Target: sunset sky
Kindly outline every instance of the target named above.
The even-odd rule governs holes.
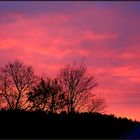
[[[0,63],[1,68],[5,64],[14,59],[22,60],[24,63],[32,65],[36,73],[46,73],[50,76],[55,77],[60,67],[66,64],[72,64],[75,60],[79,63],[84,60],[89,72],[94,74],[99,85],[93,92],[96,94],[105,98],[107,104],[106,113],[130,118],[140,120],[140,2],[138,1],[115,2],[111,1],[102,2],[88,1],[90,2],[82,1],[67,1],[69,2],[61,1],[55,2],[47,1],[29,1],[31,2],[23,1],[18,2],[16,1],[7,2],[1,1],[0,4]]]

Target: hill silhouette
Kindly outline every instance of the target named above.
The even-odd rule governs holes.
[[[33,68],[17,60],[15,60],[0,68],[0,134],[0,138],[33,138],[83,138],[120,138],[123,134],[127,132],[135,126],[138,122],[130,120],[126,118],[118,118],[113,115],[107,115],[99,114],[104,112],[106,105],[105,99],[101,97],[96,97],[92,90],[98,85],[94,75],[87,72],[87,67],[83,64],[79,65],[75,64],[71,65],[67,65],[61,68],[59,72],[57,77],[53,79],[45,75],[43,76],[38,76],[33,72]]]
[[[0,138],[101,138],[99,139],[106,138],[118,138],[131,129],[139,122],[129,120],[126,118],[118,118],[113,115],[108,115],[96,113],[69,113],[63,112],[60,114],[51,113],[47,113],[40,111],[29,112],[20,110],[19,111],[7,110],[1,110],[0,113]]]

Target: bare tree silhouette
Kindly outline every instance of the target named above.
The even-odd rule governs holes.
[[[97,98],[91,98],[90,102],[88,102],[87,107],[88,108],[85,107],[88,112],[94,112],[103,113],[105,108],[107,107],[106,103],[104,98],[100,97],[95,97]]]
[[[64,93],[65,93],[65,97],[67,101],[67,110],[68,112],[79,111],[79,110],[82,111],[82,110],[85,111],[102,110],[104,108],[100,106],[103,106],[104,102],[100,102],[99,104],[99,100],[95,100],[98,102],[94,102],[94,104],[88,99],[91,98],[91,94],[90,91],[97,86],[97,84],[94,76],[87,73],[87,69],[85,65],[81,64],[82,65],[77,65],[75,62],[72,66],[68,65],[64,67],[63,66],[60,70],[59,76],[58,74],[59,81]],[[85,109],[86,106],[86,110]],[[93,98],[93,95],[92,96]]]
[[[18,109],[25,109],[27,106],[27,92],[32,84],[33,84],[34,80],[34,74],[31,66],[28,66],[17,60],[13,61],[15,62],[10,63],[10,62],[2,68],[0,68],[0,96],[2,104],[6,105],[6,108],[9,109],[17,110]]]
[[[64,93],[63,93],[61,88],[59,84],[58,83],[57,79],[50,80],[52,79],[48,78],[41,78],[39,84],[35,85],[37,86],[32,87],[32,89],[30,93],[28,95],[28,99],[32,104],[32,109],[35,110],[40,110],[48,112],[52,112],[52,113],[60,111],[62,111],[64,107],[66,104],[64,98]]]

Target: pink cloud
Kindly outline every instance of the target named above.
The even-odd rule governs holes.
[[[103,41],[101,40],[105,40],[108,39],[106,40],[110,39],[114,39],[118,37],[118,34],[116,33],[102,33],[98,34],[100,33],[87,32],[86,34],[85,32],[85,39],[94,40]]]

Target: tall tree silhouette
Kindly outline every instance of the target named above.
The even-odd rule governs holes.
[[[32,84],[33,84],[34,80],[34,74],[31,66],[26,65],[21,62],[17,60],[10,62],[2,68],[0,68],[0,93],[1,103],[2,101],[3,105],[6,105],[6,108],[15,110],[20,109],[25,109],[27,106],[27,92]]]
[[[58,78],[59,76],[59,81],[64,93],[65,93],[65,97],[67,101],[67,110],[68,112],[79,111],[79,109],[85,105],[87,106],[88,100],[90,95],[90,91],[97,86],[97,84],[94,76],[87,73],[87,69],[85,65],[82,64],[78,66],[77,64],[70,65],[68,65],[66,66],[61,68],[60,72]]]
[[[58,83],[57,79],[53,79],[53,80],[49,78],[41,78],[40,82],[38,83],[40,84],[38,84],[32,88],[32,90],[28,95],[28,99],[32,104],[32,109],[45,111],[48,112],[52,112],[52,113],[60,111],[62,111],[65,105],[66,105],[64,97],[64,93],[63,93],[61,88],[59,84]]]

